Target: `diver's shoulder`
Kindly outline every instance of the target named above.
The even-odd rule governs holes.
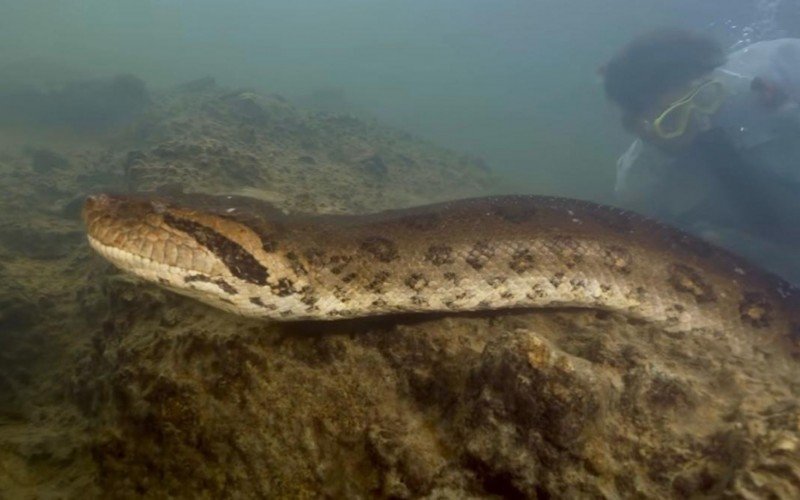
[[[767,58],[785,54],[787,55],[800,54],[800,38],[781,38],[777,39],[756,42],[732,52],[728,57],[728,62],[726,65],[741,59],[762,58]]]

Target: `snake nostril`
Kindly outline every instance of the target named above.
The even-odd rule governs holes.
[[[110,197],[105,194],[88,195],[83,205],[82,215],[85,221],[88,221],[92,214],[107,209],[110,202]]]

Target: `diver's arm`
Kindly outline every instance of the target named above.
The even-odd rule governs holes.
[[[616,205],[653,217],[660,218],[665,215],[661,209],[660,193],[663,193],[664,169],[668,161],[661,153],[645,143],[640,139],[636,139],[622,156],[618,160],[615,187],[614,191]]]
[[[792,38],[788,38],[774,41],[776,46],[770,58],[770,64],[771,70],[769,74],[757,75],[767,83],[776,86],[777,90],[785,94],[787,98],[795,102],[800,102],[800,39]]]
[[[722,129],[712,129],[702,134],[695,142],[693,149],[701,161],[701,165],[712,173],[722,187],[728,202],[734,210],[739,221],[740,230],[744,231],[752,236],[775,242],[782,242],[796,237],[796,224],[792,223],[792,227],[786,227],[786,212],[789,207],[782,205],[779,199],[775,197],[766,173],[761,169],[757,169],[736,150]]]

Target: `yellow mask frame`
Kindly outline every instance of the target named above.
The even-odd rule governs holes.
[[[722,82],[713,79],[704,82],[679,99],[675,101],[653,121],[653,129],[660,138],[667,140],[676,138],[684,134],[688,126],[693,111],[698,111],[706,115],[710,115],[716,112],[722,104],[726,96],[726,89]]]

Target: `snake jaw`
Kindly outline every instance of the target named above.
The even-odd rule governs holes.
[[[268,294],[270,276],[264,256],[257,258],[244,246],[252,246],[255,236],[243,226],[218,216],[179,206],[174,206],[159,199],[145,199],[134,196],[118,196],[102,194],[88,197],[83,208],[83,217],[86,225],[89,244],[95,251],[120,269],[177,292],[195,298],[219,308],[235,311],[244,303],[249,307],[256,307],[250,299]],[[241,304],[234,308],[234,300]]]
[[[168,212],[168,207],[164,202],[139,199],[130,197],[101,194],[87,197],[82,213],[91,246],[104,255],[111,251],[119,256],[126,256],[124,260],[114,259],[114,263],[126,271],[140,259],[179,268],[188,255],[196,255],[198,251],[202,252],[196,241],[186,234],[172,230],[163,221]]]

